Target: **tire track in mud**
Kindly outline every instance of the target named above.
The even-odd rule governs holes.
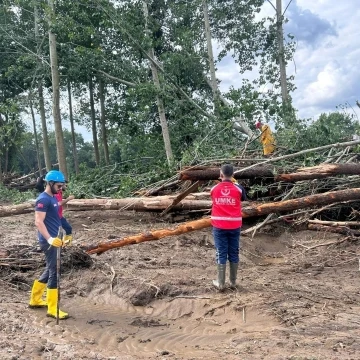
[[[120,304],[121,300],[114,296],[104,297],[67,299],[62,302],[61,308],[68,312],[72,317],[60,323],[61,330],[57,329],[55,319],[50,319],[39,314],[36,321],[39,325],[49,327],[60,334],[60,344],[67,340],[86,343],[106,352],[145,356],[160,354],[172,354],[195,357],[213,356],[218,354],[219,348],[231,348],[232,341],[239,342],[240,338],[247,338],[251,336],[255,338],[263,337],[275,327],[278,326],[278,322],[269,316],[262,314],[256,309],[248,309],[244,318],[241,309],[234,310],[234,304],[227,299],[222,298],[216,299],[172,299],[171,301],[159,300],[146,307],[134,307],[128,304]]]

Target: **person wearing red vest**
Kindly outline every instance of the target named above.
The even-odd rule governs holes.
[[[73,237],[72,236],[72,227],[67,220],[63,215],[63,205],[64,205],[69,201],[75,198],[72,194],[68,197],[64,199],[63,197],[63,193],[66,189],[66,183],[64,183],[62,187],[62,188],[59,189],[58,193],[53,196],[58,200],[58,212],[61,223],[61,226],[65,232],[64,238],[62,239],[64,243],[64,245],[71,245]]]
[[[245,190],[241,185],[236,184],[232,181],[233,177],[234,169],[231,164],[225,164],[221,167],[220,174],[221,182],[213,187],[210,192],[212,202],[211,221],[213,228],[213,234],[216,251],[216,259],[218,276],[217,280],[213,280],[213,285],[222,291],[225,285],[226,267],[227,260],[229,261],[230,269],[230,274],[229,278],[231,287],[236,287],[236,282],[239,259],[240,231],[242,224],[242,218],[241,201],[247,200]]]

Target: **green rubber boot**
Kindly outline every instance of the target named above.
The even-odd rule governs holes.
[[[220,291],[222,291],[224,289],[225,285],[226,265],[227,264],[217,264],[218,277],[217,280],[213,280],[213,285]]]
[[[230,272],[229,276],[230,286],[232,288],[236,288],[236,281],[237,277],[238,263],[233,263],[231,262],[229,263],[230,267]]]

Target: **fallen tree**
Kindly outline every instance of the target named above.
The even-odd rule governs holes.
[[[176,195],[167,196],[147,197],[115,199],[75,199],[68,202],[64,207],[65,210],[72,211],[99,210],[125,210],[148,211],[163,211],[169,207],[169,211],[190,210],[207,210],[211,208],[211,201],[203,198],[209,198],[209,193],[197,193],[186,196],[188,198],[174,205],[174,202],[177,197]],[[4,217],[22,214],[34,211],[34,207],[35,201],[16,205],[0,206],[0,217]]]
[[[35,202],[28,202],[16,205],[0,206],[0,217],[4,217],[22,214],[32,212],[34,211],[34,206]]]
[[[276,202],[261,204],[256,204],[253,206],[244,207],[242,211],[242,217],[246,218],[265,215],[272,213],[280,213],[305,208],[329,204],[342,201],[353,201],[360,200],[360,188],[349,189],[313,195],[301,198]],[[206,228],[211,226],[211,222],[210,218],[203,218],[203,219],[187,222],[180,225],[173,229],[161,229],[148,232],[106,242],[103,242],[91,245],[85,245],[81,247],[89,254],[100,254],[108,250],[132,244],[161,239],[165,237],[177,235]]]
[[[350,229],[349,227],[343,226],[330,226],[310,223],[309,225],[308,223],[308,229],[311,230],[325,232],[337,233],[350,236],[360,236],[360,231],[358,230]]]
[[[220,171],[219,167],[213,167],[199,166],[197,167],[193,167],[189,169],[183,170],[179,175],[179,179],[183,181],[187,180],[196,181],[201,181],[218,180],[220,176]],[[233,176],[237,179],[243,179],[261,177],[267,177],[274,178],[274,166],[260,166],[253,168],[237,173]],[[239,168],[235,168],[235,171],[242,170]]]
[[[296,172],[287,174],[281,174],[274,177],[275,181],[283,181],[292,182],[324,178],[336,175],[360,175],[360,167],[358,163],[340,163],[338,164],[322,164],[317,166],[311,167],[299,168]]]
[[[273,166],[264,166],[254,167],[249,169],[245,168],[243,172],[241,168],[235,168],[235,173],[234,175],[235,179],[251,179],[259,177],[264,178],[272,178],[276,181],[296,182],[299,181],[324,178],[336,175],[360,175],[360,166],[356,163],[341,163],[339,164],[323,164],[312,167],[298,168],[295,172],[278,174],[280,170],[276,170]],[[219,178],[220,172],[219,168],[207,167],[197,167],[182,171],[179,176],[180,180],[190,180],[194,181],[203,180],[216,180]]]
[[[177,196],[166,196],[148,197],[134,198],[112,199],[94,199],[72,200],[67,203],[66,210],[75,210],[79,211],[84,210],[125,210],[148,211],[162,211],[171,206],[172,206],[170,211],[189,210],[206,210],[211,208],[211,200],[197,200],[195,196],[189,195],[187,199],[183,200],[179,203],[174,205],[173,203]]]

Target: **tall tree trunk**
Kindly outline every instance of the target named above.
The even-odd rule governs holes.
[[[76,142],[74,124],[73,113],[72,108],[72,104],[71,85],[70,80],[68,77],[67,82],[68,97],[69,105],[69,116],[71,129],[72,143],[72,150],[74,159],[74,163],[75,173],[78,174],[79,172],[78,154],[77,153]]]
[[[38,85],[39,107],[40,114],[43,138],[43,150],[45,162],[46,171],[50,171],[52,167],[50,154],[48,136],[47,126],[46,122],[45,107],[44,102],[43,91],[42,80],[40,80]]]
[[[212,89],[215,113],[216,113],[217,108],[219,100],[227,107],[229,107],[229,102],[220,94],[217,83],[216,76],[216,72],[214,62],[212,43],[211,31],[209,17],[209,13],[208,9],[207,0],[202,0],[203,8],[204,19],[205,31],[207,43],[208,55],[208,59],[210,71],[210,82],[206,75],[204,75],[205,79]],[[250,138],[253,137],[253,132],[244,121],[240,116],[234,118],[233,128],[249,136]]]
[[[41,119],[42,132],[43,136],[43,150],[46,169],[47,171],[51,171],[51,161],[49,147],[46,119],[44,101],[43,93],[42,80],[40,79],[38,83],[39,110]],[[40,54],[40,45],[39,22],[39,16],[37,2],[35,2],[34,8],[35,36],[37,47],[37,53]],[[41,62],[40,58],[37,58],[38,66],[41,66]]]
[[[3,176],[2,168],[3,148],[3,144],[0,143],[0,182],[2,182]],[[0,114],[0,127],[3,126],[3,119],[1,113]]]
[[[89,81],[89,88],[90,104],[91,118],[92,126],[93,142],[95,157],[95,161],[97,166],[99,166],[100,162],[100,156],[98,144],[97,131],[96,119],[94,101],[93,86],[93,82],[92,77],[90,74]]]
[[[8,162],[9,150],[8,152],[9,146],[9,140],[7,134],[4,138],[4,150],[3,154],[4,158],[4,165],[3,170],[4,174],[7,174],[8,170]],[[8,124],[9,124],[9,117],[8,113],[5,113],[5,123]]]
[[[282,0],[276,0],[276,6],[277,28],[278,52],[278,58],[280,70],[280,79],[281,89],[282,101],[283,107],[287,108],[289,98],[288,97],[287,81],[286,70],[286,66],[284,48],[283,22],[282,5]]]
[[[173,156],[168,127],[163,100],[160,95],[161,88],[158,74],[158,70],[155,64],[150,60],[150,66],[152,73],[153,80],[155,87],[157,91],[156,99],[160,121],[164,143],[168,163],[170,166],[173,160]],[[146,26],[145,29],[147,36],[149,36],[148,25],[148,19],[149,15],[148,12],[147,1],[143,0],[143,8]],[[153,47],[149,49],[148,54],[151,58],[156,60],[154,51]]]
[[[101,113],[100,117],[102,136],[104,152],[104,156],[106,165],[109,165],[110,162],[109,157],[108,143],[107,134],[106,122],[105,109],[105,100],[104,83],[103,79],[99,78],[99,85],[100,105]]]
[[[9,152],[8,145],[6,145],[4,159],[5,160],[4,165],[4,173],[6,174],[8,171],[9,156]]]
[[[50,10],[49,19],[49,42],[50,54],[51,72],[52,78],[53,100],[53,114],[55,129],[55,135],[59,168],[63,173],[66,179],[68,175],[66,163],[66,157],[63,134],[61,119],[60,114],[60,93],[59,89],[60,85],[60,79],[59,77],[58,62],[56,44],[56,39],[55,34],[53,34],[51,30],[52,24],[52,19],[55,17],[54,2],[53,0],[48,0]]]
[[[41,162],[39,145],[37,133],[35,117],[34,111],[31,99],[30,100],[29,102],[32,119],[34,135],[36,150],[38,166],[38,168],[40,176],[42,175],[42,166]],[[30,95],[31,97],[31,94]]]
[[[204,21],[205,27],[205,31],[207,43],[208,55],[208,59],[210,71],[211,86],[213,94],[214,106],[215,110],[218,96],[218,88],[217,84],[213,53],[212,42],[211,32],[209,18],[207,0],[202,0],[203,5]]]

